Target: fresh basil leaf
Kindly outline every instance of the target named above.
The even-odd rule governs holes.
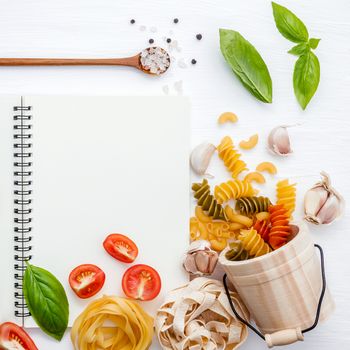
[[[307,53],[310,49],[309,43],[304,43],[304,42],[295,46],[287,52],[289,53],[298,56],[300,56]]]
[[[312,49],[316,49],[317,48],[319,43],[321,39],[311,38],[310,37],[309,44]]]
[[[284,7],[272,1],[273,13],[276,25],[279,31],[284,37],[293,42],[298,43],[303,42],[307,42],[309,37],[308,31],[304,23],[295,15],[291,11]]]
[[[28,308],[34,320],[41,329],[50,336],[58,340],[61,340],[68,325],[69,309],[68,300],[64,289],[60,282],[49,272],[39,267],[34,266],[28,263],[24,276],[23,283],[23,291]]]
[[[220,45],[221,51],[225,59],[232,69],[235,74],[246,88],[258,99],[263,102],[268,103],[272,103],[272,81],[267,67],[261,56],[252,44],[245,39],[236,31],[232,30],[220,29]]]
[[[319,61],[316,55],[311,51],[307,52],[309,53],[303,55],[296,61],[294,69],[293,82],[295,95],[299,103],[304,110],[308,104],[315,93],[318,87],[320,79],[320,66]]]

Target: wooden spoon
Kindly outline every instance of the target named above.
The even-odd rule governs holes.
[[[148,74],[157,75],[165,73],[168,69],[170,65],[170,56],[163,48],[157,47],[150,47],[145,49],[136,55],[131,57],[123,58],[99,59],[78,59],[72,58],[68,59],[48,58],[0,58],[0,66],[63,66],[98,65],[106,65],[129,66],[134,67]]]

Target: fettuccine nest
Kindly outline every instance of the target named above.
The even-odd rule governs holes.
[[[90,303],[80,316],[74,322],[71,333],[71,338],[75,349],[84,350],[144,350],[148,349],[152,341],[153,333],[153,318],[146,313],[141,306],[131,300],[114,296],[105,296]]]
[[[156,332],[163,349],[168,350],[231,350],[236,349],[247,339],[247,327],[236,319],[230,307],[223,285],[218,281],[202,277],[195,279],[186,286],[176,289],[170,292],[162,306],[158,311],[155,321]],[[241,316],[247,320],[249,319],[249,314],[236,292],[231,292],[231,298]]]

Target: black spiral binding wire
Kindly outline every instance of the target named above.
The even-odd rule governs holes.
[[[32,220],[31,216],[32,212],[31,203],[32,205],[32,169],[32,126],[31,107],[24,105],[23,97],[21,100],[21,106],[13,106],[14,114],[14,187],[14,237],[15,263],[14,267],[15,271],[15,281],[14,285],[15,291],[14,295],[15,299],[15,316],[22,319],[22,326],[24,323],[24,318],[31,316],[26,306],[23,291],[23,278],[26,267],[26,261],[29,261],[32,257],[30,253],[32,249],[31,243],[32,239],[31,234],[32,229],[31,224]]]

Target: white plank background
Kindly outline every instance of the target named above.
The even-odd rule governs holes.
[[[261,139],[258,149],[243,155],[252,167],[262,160],[273,159],[280,168],[278,179],[288,175],[298,182],[298,215],[301,216],[302,193],[318,179],[318,171],[325,170],[331,174],[335,187],[349,199],[349,158],[350,104],[349,100],[350,82],[350,3],[346,0],[321,1],[281,0],[283,4],[295,11],[306,23],[312,36],[322,38],[317,53],[321,63],[322,76],[318,92],[306,111],[301,111],[293,96],[291,75],[295,58],[285,52],[293,45],[277,32],[273,21],[270,1],[260,0],[143,0],[65,0],[55,1],[33,0],[0,0],[0,56],[11,57],[111,57],[133,54],[144,48],[151,37],[164,46],[163,36],[178,40],[182,51],[172,53],[178,60],[182,58],[188,63],[193,57],[197,59],[198,65],[180,69],[176,62],[165,77],[153,78],[127,68],[97,67],[83,68],[0,68],[0,93],[13,94],[125,94],[154,95],[163,94],[162,87],[167,84],[171,94],[177,94],[173,84],[182,80],[184,93],[192,98],[192,144],[207,140],[217,143],[227,132],[238,141],[258,131]],[[337,309],[331,319],[306,336],[305,342],[290,346],[291,349],[325,350],[331,348],[348,349],[350,341],[350,283],[349,256],[350,238],[348,230],[350,219],[348,211],[343,219],[328,227],[312,227],[312,233],[316,241],[324,246],[329,285],[336,301]],[[258,102],[243,90],[224,62],[219,50],[218,27],[236,29],[255,44],[269,66],[274,85],[274,101],[272,105],[265,105]],[[295,154],[287,159],[276,159],[267,154],[265,146],[267,132],[277,124],[302,124],[290,130]],[[30,330],[40,349],[72,349],[68,334],[61,343],[52,342],[38,330]],[[218,128],[216,121],[217,115],[226,110],[234,111],[241,119],[237,125]],[[264,349],[265,345],[252,333],[242,349]],[[216,158],[210,169],[218,182],[225,173],[221,163]],[[269,179],[270,185],[264,186],[264,193],[272,193],[274,179]],[[200,43],[194,37],[199,32],[204,35]],[[177,16],[181,21],[176,26],[171,22]],[[133,26],[127,22],[133,17],[138,22]],[[157,28],[157,33],[149,32],[152,26]],[[140,24],[146,26],[145,32],[139,29]]]

